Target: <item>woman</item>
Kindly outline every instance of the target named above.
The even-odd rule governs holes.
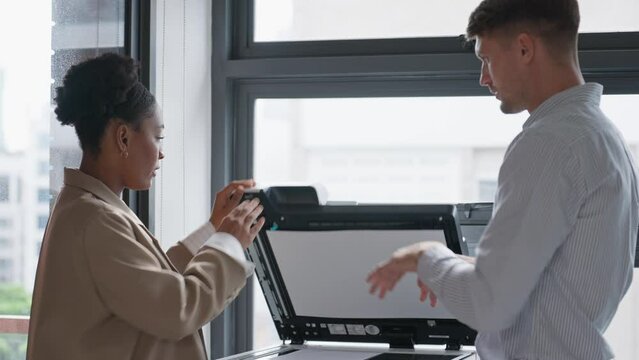
[[[136,63],[131,59],[115,54],[107,54],[71,67],[57,91],[55,114],[62,125],[74,125],[83,153],[80,169],[65,169],[64,184],[50,217],[44,238],[35,282],[28,343],[28,360],[47,359],[207,359],[199,328],[214,318],[240,291],[253,266],[246,261],[242,250],[248,247],[264,223],[264,218],[257,219],[263,208],[257,201],[239,203],[245,187],[254,186],[251,180],[234,182],[219,192],[209,221],[165,253],[155,238],[120,198],[123,189],[147,190],[164,155],[161,148],[164,127],[158,115],[155,99],[138,80]]]

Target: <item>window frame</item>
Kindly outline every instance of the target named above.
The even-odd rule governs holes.
[[[384,38],[377,39],[290,41],[258,42],[254,41],[254,0],[238,0],[231,4],[232,30],[232,58],[237,59],[299,57],[313,57],[396,54],[455,54],[473,52],[473,47],[466,43],[462,28],[459,36],[445,37]],[[639,46],[639,32],[609,32],[607,33],[588,33],[580,34],[580,51],[616,51],[622,49],[636,50]]]
[[[387,54],[394,54],[400,52],[405,54],[430,52],[443,53],[460,53],[469,49],[464,49],[465,40],[463,35],[455,37],[431,37],[425,42],[420,38],[396,38],[349,40],[282,41],[264,42],[255,42],[253,25],[255,16],[253,0],[241,0],[234,2],[232,9],[234,22],[233,32],[234,58],[292,57],[311,56],[323,56]]]
[[[125,0],[125,29],[124,44],[125,54],[140,62],[141,69],[139,75],[139,80],[146,88],[150,88],[150,76],[151,72],[150,51],[150,42],[151,36],[150,31],[151,5],[148,1],[134,0]],[[152,210],[155,206],[152,202],[153,197],[149,194],[151,190],[137,191],[139,190],[124,189],[122,197],[125,202],[136,214],[146,227],[152,228],[153,214]]]
[[[359,40],[306,41],[286,42],[253,42],[253,0],[213,0],[212,12],[213,53],[212,58],[212,133],[211,176],[213,188],[220,188],[232,179],[252,177],[253,163],[253,111],[255,100],[261,98],[427,96],[463,96],[490,95],[487,90],[478,85],[480,66],[472,48],[462,46],[462,37]],[[596,33],[580,34],[579,56],[584,79],[604,84],[604,94],[639,94],[639,32],[621,33]],[[253,276],[234,303],[212,323],[211,339],[213,359],[253,349]]]

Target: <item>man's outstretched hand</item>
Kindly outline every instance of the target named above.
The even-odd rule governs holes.
[[[367,281],[370,285],[370,293],[374,295],[377,294],[382,300],[388,291],[392,291],[404,275],[409,272],[416,272],[419,259],[423,253],[435,246],[442,246],[439,242],[427,241],[401,248],[394,253],[390,259],[379,264],[367,277]],[[429,297],[431,306],[435,306],[437,302],[437,298],[430,288],[418,279],[417,285],[420,289],[420,301],[424,301]]]

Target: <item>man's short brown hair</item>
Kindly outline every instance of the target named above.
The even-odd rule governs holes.
[[[580,18],[577,0],[483,0],[470,16],[465,36],[470,39],[496,31],[513,29],[520,30],[524,27],[550,44],[559,47],[567,46],[571,49],[575,49]]]

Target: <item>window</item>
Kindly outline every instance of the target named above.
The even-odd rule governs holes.
[[[479,187],[478,191],[479,195],[477,199],[480,202],[493,202],[494,198],[497,188],[497,179],[491,179],[487,180],[485,179],[478,182]]]
[[[213,3],[213,77],[217,79],[213,89],[213,186],[220,186],[230,178],[254,177],[262,185],[284,182],[324,182],[333,200],[382,201],[492,201],[498,172],[505,148],[520,128],[525,115],[504,117],[487,92],[478,85],[479,65],[471,49],[462,47],[458,35],[465,31],[467,17],[477,1],[462,1],[437,4],[414,0],[378,2],[373,7],[366,1],[239,0],[225,4]],[[627,0],[604,3],[593,0],[581,0],[580,62],[587,80],[603,83],[606,92],[601,106],[617,124],[636,153],[639,132],[630,115],[639,96],[639,26],[634,15],[639,11],[638,2]],[[244,324],[242,299],[236,304],[234,333],[252,337],[252,346],[235,345],[234,351],[259,348],[279,342],[258,285],[254,284],[252,296],[254,314],[252,324]],[[607,336],[619,358],[633,358],[632,342],[619,336],[636,327],[636,322],[622,324],[621,319],[637,319],[633,311],[623,304]]]
[[[10,198],[10,178],[7,176],[3,176],[1,177],[0,178],[0,202],[8,202]]]
[[[8,258],[0,258],[0,282],[5,282],[10,279],[13,272],[14,271],[13,266],[13,260]]]
[[[50,170],[50,165],[48,161],[39,161],[37,166],[38,166],[37,174],[42,176],[48,174]]]
[[[39,215],[37,219],[37,228],[41,230],[45,229],[48,221],[48,215]]]
[[[255,0],[254,37],[256,41],[298,41],[321,40],[372,39],[418,37],[456,36],[462,33],[465,28],[467,18],[456,15],[462,13],[469,14],[478,3],[473,0],[457,0],[454,6],[442,6],[432,7],[433,3],[420,0],[398,0],[377,2],[373,7],[365,0],[351,0],[347,1],[333,0],[315,1],[293,0]]]
[[[50,138],[49,134],[43,133],[38,135],[38,144],[39,148],[46,150],[48,150],[48,149],[50,145]]]
[[[3,229],[11,227],[12,223],[12,219],[6,218],[0,218],[0,229]]]
[[[507,146],[520,130],[527,114],[503,115],[494,99],[485,97],[468,97],[305,99],[259,99],[255,101],[253,166],[255,179],[261,184],[300,183],[304,184],[319,183],[328,190],[328,200],[382,203],[430,203],[492,202],[496,191],[498,171]],[[627,95],[606,95],[602,100],[602,108],[623,133],[631,148],[639,149],[639,126],[632,110],[639,100],[639,94]],[[271,345],[279,341],[276,331],[259,286],[255,286],[254,342],[256,347]]]
[[[467,17],[479,3],[475,0],[458,0],[452,3],[417,0],[395,0],[377,1],[373,7],[368,0],[328,0],[316,1],[294,0],[254,0],[254,38],[256,42],[283,41],[302,41],[401,38],[455,36],[464,33],[467,23]],[[597,32],[639,31],[639,24],[635,15],[639,13],[639,4],[632,0],[616,0],[611,3],[594,0],[580,0],[580,4],[582,19],[581,32]]]
[[[38,190],[38,202],[43,203],[49,203],[50,199],[50,196],[49,191],[50,190],[41,188],[39,189]]]
[[[0,202],[2,236],[10,240],[15,250],[0,261],[0,278],[9,289],[0,288],[0,315],[29,314],[30,301],[38,258],[39,242],[48,217],[49,193],[57,193],[62,185],[64,166],[78,167],[80,158],[80,152],[73,128],[60,126],[53,113],[53,92],[70,66],[83,59],[97,55],[103,51],[124,52],[124,0],[54,0],[40,3],[36,6],[28,2],[0,2],[0,42],[4,45],[0,60],[0,174]],[[0,335],[0,348],[10,343],[8,358],[24,358],[26,336],[20,335],[13,337]],[[19,293],[21,301],[10,302]],[[5,296],[7,290],[11,296]]]
[[[35,249],[35,255],[38,256],[39,256],[41,249],[42,245],[42,241],[41,239],[37,239],[35,243],[36,244]]]
[[[436,203],[476,201],[486,196],[475,184],[481,184],[486,173],[496,180],[495,165],[490,160],[500,161],[508,142],[520,131],[525,115],[507,116],[500,113],[497,102],[489,96],[463,98],[450,97],[279,99],[258,99],[255,104],[254,177],[260,184],[305,183],[318,183],[327,188],[329,200],[386,203]],[[501,149],[499,156],[486,160],[485,150]],[[456,106],[462,100],[465,106]]]

